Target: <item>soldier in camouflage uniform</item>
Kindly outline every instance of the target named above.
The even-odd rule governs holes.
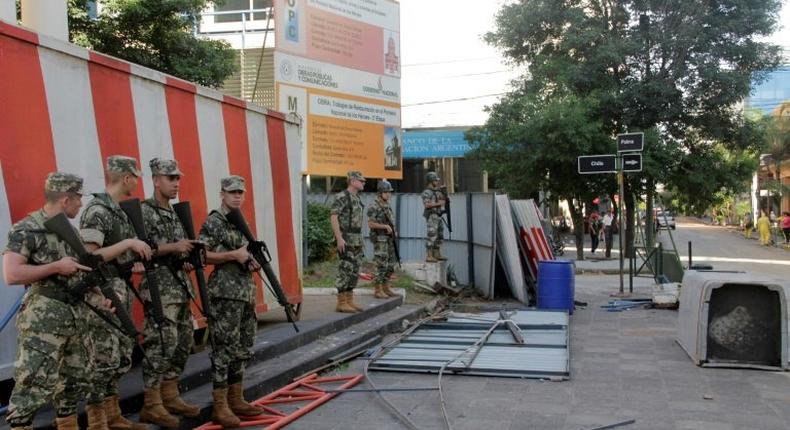
[[[444,226],[441,218],[442,212],[446,202],[444,194],[439,187],[439,176],[434,172],[430,172],[426,175],[427,187],[421,194],[424,206],[424,212],[423,214],[426,219],[427,232],[426,245],[426,262],[435,262],[447,259],[441,255],[441,248],[443,241]]]
[[[212,338],[212,373],[214,402],[212,420],[224,427],[238,427],[240,423],[238,416],[256,416],[264,410],[251,405],[243,399],[243,377],[245,364],[250,358],[256,332],[256,318],[255,311],[256,289],[252,272],[261,269],[247,250],[247,240],[224,216],[232,209],[239,209],[244,202],[246,189],[244,177],[234,175],[221,179],[221,207],[210,212],[200,231],[199,240],[206,244],[206,262],[215,266],[208,281],[211,315],[210,327]]]
[[[160,265],[146,275],[141,285],[141,294],[147,301],[146,306],[150,306],[149,277],[155,276],[160,292],[165,321],[158,325],[149,311],[146,316],[144,330],[144,342],[149,360],[143,362],[144,394],[144,405],[139,420],[170,428],[178,426],[179,419],[171,414],[178,414],[189,417],[197,417],[200,411],[198,407],[185,402],[179,396],[178,383],[193,345],[193,320],[189,301],[194,295],[192,283],[181,262],[194,247],[193,241],[187,240],[184,228],[169,203],[177,197],[182,173],[178,168],[176,161],[156,158],[150,161],[154,187],[154,195],[143,202],[142,207],[144,222],[149,241],[156,244],[155,257]]]
[[[338,273],[335,285],[338,290],[336,312],[355,313],[364,309],[353,302],[353,290],[357,284],[361,261],[364,256],[363,239],[361,234],[364,207],[358,194],[364,187],[365,179],[359,171],[348,171],[348,184],[347,189],[335,195],[331,210],[331,223],[337,245],[338,254],[340,258]]]
[[[116,260],[119,265],[127,265],[134,261],[136,256],[146,260],[151,258],[151,248],[144,242],[136,238],[135,232],[126,215],[118,204],[120,200],[131,197],[138,184],[140,173],[135,158],[115,155],[107,158],[106,175],[108,184],[105,193],[95,193],[93,198],[83,211],[80,222],[81,234],[88,250],[101,255],[105,261]],[[89,428],[108,428],[113,430],[146,429],[145,425],[131,422],[122,416],[119,404],[119,380],[131,368],[134,340],[121,334],[96,315],[89,315],[89,331],[96,353],[96,371],[91,385],[92,389],[87,402]],[[110,281],[117,296],[125,305],[127,313],[131,316],[131,269]],[[114,317],[116,325],[121,325]],[[98,424],[106,420],[104,425]]]
[[[377,198],[374,204],[367,209],[368,225],[370,229],[370,237],[374,247],[374,260],[376,267],[374,298],[382,299],[397,296],[390,288],[390,277],[393,273],[397,259],[395,253],[395,240],[397,240],[397,232],[393,230],[394,226],[394,214],[389,204],[393,187],[387,180],[380,180],[377,185]]]
[[[93,361],[93,346],[86,330],[88,308],[68,294],[68,290],[85,281],[80,271],[91,270],[76,261],[74,251],[44,227],[44,221],[62,212],[70,218],[74,218],[82,205],[83,180],[78,176],[66,173],[55,172],[48,175],[45,185],[46,202],[42,209],[31,213],[11,228],[3,258],[3,272],[6,285],[25,284],[30,286],[17,320],[18,335],[14,377],[16,384],[11,396],[6,420],[12,429],[31,429],[36,411],[48,402],[53,402],[57,413],[57,429],[77,430],[77,404],[87,393]]]

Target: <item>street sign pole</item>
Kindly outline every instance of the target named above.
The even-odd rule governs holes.
[[[624,189],[624,174],[622,170],[622,166],[619,166],[618,173],[618,192],[619,196],[618,211],[618,222],[620,226],[618,230],[619,242],[619,294],[624,296],[624,229],[625,225],[623,222]]]

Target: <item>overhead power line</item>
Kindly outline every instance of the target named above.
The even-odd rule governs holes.
[[[507,94],[506,92],[500,92],[502,93],[497,93],[475,96],[452,99],[448,99],[429,101],[407,104],[402,105],[402,107],[416,106],[421,105],[425,105],[456,102],[490,97],[499,96]]]

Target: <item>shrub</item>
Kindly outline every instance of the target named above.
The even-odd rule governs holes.
[[[308,255],[308,260],[312,263],[323,261],[327,259],[331,256],[334,245],[334,237],[331,226],[330,219],[330,210],[327,206],[316,203],[308,203],[307,210],[307,217],[304,230],[307,243]]]

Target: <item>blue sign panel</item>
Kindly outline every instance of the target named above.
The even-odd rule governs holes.
[[[453,129],[451,130],[405,130],[403,136],[404,141],[403,154],[403,158],[455,158],[464,157],[465,153],[470,150],[470,145],[464,138],[465,129]]]

